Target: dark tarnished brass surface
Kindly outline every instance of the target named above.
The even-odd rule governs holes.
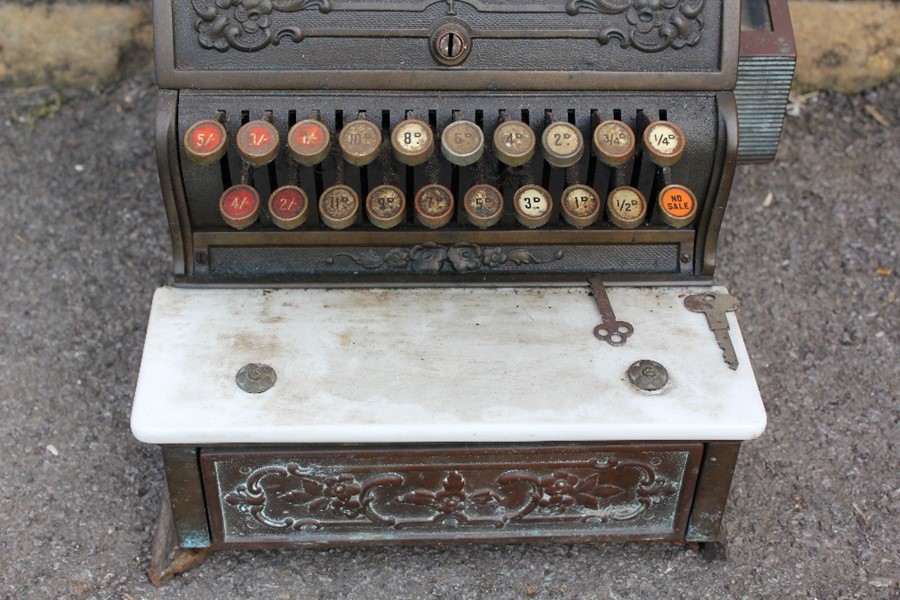
[[[173,514],[171,496],[165,488],[160,499],[161,508],[154,537],[148,572],[149,580],[156,586],[163,585],[177,575],[197,566],[212,550],[207,542],[206,547],[195,548],[191,547],[181,547],[176,528],[176,522]],[[205,509],[201,515],[205,523]],[[194,465],[198,464],[195,456]],[[206,537],[208,539],[208,531]]]
[[[460,21],[449,20],[440,24],[432,35],[431,42],[431,51],[436,61],[440,64],[448,66],[454,66],[462,64],[468,56],[472,48],[472,39],[467,27]],[[452,6],[448,14],[454,12]]]
[[[765,163],[774,160],[781,135],[787,104],[797,60],[796,46],[788,6],[788,0],[746,0],[742,3],[745,13],[740,34],[740,52],[736,83],[734,87],[740,131],[738,157],[738,163]]]
[[[478,162],[460,169],[441,152],[414,168],[395,161],[391,144],[380,143],[372,161],[359,169],[345,164],[338,146],[315,167],[299,166],[290,152],[281,153],[268,167],[245,170],[237,153],[229,153],[215,165],[199,165],[190,160],[181,161],[182,176],[174,182],[172,205],[185,204],[183,211],[193,249],[181,283],[224,284],[223,273],[241,274],[241,265],[222,265],[225,257],[243,255],[211,248],[223,244],[223,222],[215,203],[224,188],[246,179],[264,198],[283,185],[299,185],[317,206],[327,188],[338,183],[353,189],[361,200],[379,185],[396,185],[411,203],[422,186],[435,183],[445,186],[462,205],[466,191],[478,183],[493,185],[504,195],[505,214],[484,233],[490,232],[489,244],[516,244],[539,256],[541,245],[583,245],[578,222],[568,219],[564,208],[554,206],[545,225],[532,232],[515,217],[514,192],[526,182],[545,188],[557,204],[566,188],[576,183],[590,186],[602,200],[619,177],[656,201],[654,168],[646,159],[632,159],[617,169],[609,168],[591,153],[584,153],[578,164],[564,171],[547,167],[540,153],[518,167],[507,167],[486,151]],[[503,119],[526,125],[533,131],[542,132],[548,115],[565,115],[583,135],[591,136],[597,122],[616,117],[635,129],[643,117],[666,118],[690,125],[698,139],[686,149],[686,158],[670,169],[670,181],[692,189],[698,200],[697,218],[680,232],[656,216],[637,222],[632,236],[621,238],[618,224],[603,213],[587,230],[601,266],[606,246],[626,240],[633,244],[679,244],[678,281],[708,279],[721,205],[728,194],[718,194],[715,183],[727,173],[728,163],[718,149],[728,145],[727,115],[719,115],[720,124],[710,117],[726,99],[707,95],[657,97],[610,94],[561,99],[549,93],[526,99],[485,92],[474,98],[458,93],[434,97],[383,96],[374,98],[363,93],[306,93],[303,115],[311,114],[331,131],[343,131],[347,122],[364,114],[373,131],[386,136],[411,114],[420,115],[433,132],[443,132],[455,121],[470,121],[492,139]],[[350,241],[344,252],[360,246],[387,248],[416,243],[486,243],[461,205],[435,233],[411,217],[386,231],[372,225],[371,219],[355,219],[340,233],[330,227],[314,209],[295,236],[286,234],[266,210],[236,238],[228,238],[227,246],[268,248],[274,262],[282,244],[291,247],[319,245],[333,247]],[[209,117],[210,105],[216,106],[229,137],[235,135],[244,119],[269,119],[285,140],[300,113],[289,94],[189,92],[181,92],[178,115],[184,131],[197,120]],[[278,266],[280,284],[299,284],[311,267],[321,276],[338,278],[345,272],[330,263],[304,264],[295,261],[293,274]],[[541,283],[548,280],[543,266],[539,277],[532,265],[522,264],[520,282]],[[261,281],[270,268],[259,264],[238,279]],[[629,273],[629,278],[659,281],[656,267]],[[446,273],[459,284],[470,284],[467,279]],[[683,232],[692,235],[695,242],[686,247]],[[500,280],[493,274],[486,274],[485,285]],[[210,253],[218,256],[218,265],[210,263]],[[371,272],[369,282],[376,281],[380,272]],[[412,286],[419,274],[410,272]],[[600,272],[588,267],[583,274]],[[647,247],[635,251],[657,252]],[[509,106],[528,106],[513,111]]]
[[[594,151],[604,164],[615,167],[627,163],[635,153],[636,141],[634,133],[628,125],[618,120],[609,120],[601,123],[595,128],[592,137]]]
[[[740,449],[740,442],[711,442],[706,445],[699,473],[699,478],[692,506],[686,537],[687,541],[706,542],[715,542],[721,539],[722,522]]]
[[[581,228],[587,227],[595,223],[601,214],[603,207],[603,203],[596,191],[592,188],[582,184],[576,184],[565,189],[562,194],[560,203],[563,217],[566,222],[574,227]]]
[[[470,188],[466,193],[464,199],[464,209],[470,223],[480,228],[485,229],[495,225],[500,219],[503,213],[504,202],[502,193],[496,187],[485,184],[479,184]]]
[[[484,135],[480,127],[474,122],[463,120],[458,120],[447,125],[441,135],[442,152],[446,159],[457,166],[466,166],[475,163],[482,156],[484,148]]]
[[[637,388],[646,391],[654,392],[663,389],[668,382],[668,372],[663,365],[655,361],[645,359],[633,363],[628,369],[627,374],[629,381]]]
[[[561,539],[636,539],[683,540],[703,444],[695,443],[583,444],[455,445],[416,447],[343,446],[338,448],[260,447],[205,449],[201,457],[215,547],[258,546],[269,544],[310,544]]]
[[[521,166],[529,162],[534,154],[535,150],[536,140],[534,132],[528,124],[513,120],[509,120],[499,123],[495,130],[493,137],[494,152],[498,160],[511,167]]]
[[[527,184],[517,190],[513,198],[513,204],[518,222],[528,228],[537,228],[547,224],[551,218],[554,204],[552,196],[546,189],[534,184]]]
[[[176,117],[179,97],[178,91],[160,90],[157,100],[157,110],[155,126],[155,151],[162,197],[168,224],[173,254],[173,270],[176,278],[183,278],[193,274],[194,257],[191,236],[194,227],[188,214],[188,206],[183,185],[180,155],[177,145],[184,139],[179,137],[179,130]]]
[[[178,545],[183,548],[204,548],[210,546],[210,536],[207,520],[207,513],[201,478],[198,448],[182,446],[162,446],[162,452],[166,481],[173,514]]]
[[[771,24],[775,31],[739,33],[740,0],[639,3],[575,0],[557,3],[331,0],[261,3],[256,13],[244,2],[154,0],[156,57],[161,92],[157,119],[157,152],[178,283],[203,285],[446,285],[580,282],[598,272],[602,278],[631,284],[708,282],[714,273],[718,236],[738,157],[738,106],[741,106],[742,158],[758,160],[772,154],[778,100],[788,90],[793,54],[785,1],[772,1]],[[739,443],[206,448],[201,459],[205,486],[199,481],[198,448],[163,448],[179,542],[184,548],[210,545],[210,526],[216,547],[402,541],[663,539],[711,542],[717,540]],[[416,114],[431,137],[431,147],[407,148],[387,136]],[[621,332],[599,274],[595,294],[607,335]],[[369,200],[390,189],[393,197],[415,199],[415,217]],[[548,146],[555,127],[576,133],[580,148],[571,152]],[[487,190],[506,210],[480,212],[468,200]],[[310,123],[338,136],[338,145],[297,134]],[[666,189],[692,193],[690,209],[665,205]],[[545,194],[547,208],[524,205],[521,190]],[[191,125],[207,119],[216,133],[191,139]],[[449,137],[455,128],[480,135],[479,143]],[[613,121],[632,134],[599,138]],[[433,135],[442,132],[442,153],[433,153]],[[247,138],[254,126],[275,138]],[[721,346],[722,329],[704,309]],[[360,198],[366,198],[368,220],[359,215]],[[483,152],[484,137],[492,140],[492,151]],[[546,141],[534,152],[537,133]]]
[[[309,202],[307,194],[299,187],[289,185],[276,189],[270,197],[268,203],[268,209],[274,224],[285,230],[292,230],[305,223],[309,212]]]
[[[366,208],[369,219],[376,226],[383,229],[389,229],[398,225],[405,220],[406,212],[406,202],[404,193],[397,186],[384,185],[374,188],[368,195],[366,201]]]
[[[157,81],[162,88],[231,89],[518,90],[598,90],[602,89],[721,90],[734,87],[740,26],[740,0],[707,1],[679,0],[639,7],[631,2],[562,1],[558,2],[378,2],[371,0],[315,0],[273,4],[259,19],[240,4],[202,0],[173,3],[169,0],[154,0]],[[435,59],[443,54],[461,56],[461,45],[437,35],[444,28],[457,31],[458,40],[465,41],[464,32],[478,32],[464,61],[454,67]]]
[[[737,119],[727,115],[736,115],[737,109],[732,93],[719,93],[717,97],[717,104],[721,107],[716,134],[716,143],[723,151],[712,164],[711,177],[713,181],[719,181],[718,188],[709,189],[710,196],[703,200],[702,212],[695,225],[698,237],[695,244],[694,271],[698,274],[711,276],[714,272],[716,263],[718,238],[734,178],[735,170],[732,160],[736,162],[738,143],[738,134]],[[702,200],[705,195],[692,185],[687,185]],[[684,162],[672,167],[673,171],[684,167]],[[686,153],[691,154],[694,144]]]
[[[344,159],[349,163],[356,166],[365,166],[377,158],[382,139],[381,129],[374,123],[366,119],[359,119],[350,123],[341,130],[339,137],[340,146]]]
[[[610,193],[607,203],[607,210],[610,222],[623,229],[632,229],[641,225],[646,218],[647,204],[644,195],[638,190],[629,186],[623,186],[615,189]]]
[[[391,134],[391,140],[394,156],[399,162],[409,166],[414,166],[422,164],[432,156],[434,149],[434,135],[428,124],[418,119],[408,118],[395,126]]]
[[[648,155],[651,161],[660,166],[672,166],[680,160],[685,150],[686,142],[685,134],[678,125],[669,121],[660,121],[652,122],[644,131],[643,140],[643,149]]]
[[[284,281],[304,286],[341,286],[384,283],[395,285],[451,285],[484,283],[487,277],[495,284],[515,284],[527,277],[550,284],[570,282],[578,276],[583,282],[591,273],[603,272],[606,280],[630,283],[644,282],[650,273],[662,284],[679,282],[683,285],[691,281],[680,275],[679,246],[675,244],[638,246],[626,244],[604,244],[598,253],[596,246],[558,245],[533,246],[466,243],[440,244],[431,241],[392,247],[285,247],[281,248],[212,246],[209,253],[209,267],[213,280],[229,287],[239,285],[264,285],[268,280]],[[630,274],[638,271],[644,274],[639,278]],[[490,229],[473,233],[490,234]],[[472,260],[462,258],[472,253]]]
[[[359,211],[359,198],[355,190],[345,185],[334,185],[324,191],[319,200],[319,210],[321,219],[327,226],[337,230],[344,229],[353,224]]]
[[[561,121],[557,121],[550,124],[545,128],[541,138],[543,158],[554,167],[566,168],[578,163],[583,155],[584,147],[582,134],[574,125]]]
[[[238,386],[245,392],[255,394],[264,392],[272,388],[275,384],[277,380],[277,375],[273,368],[267,364],[255,363],[249,363],[241,368],[237,373],[235,379]]]
[[[422,187],[416,194],[415,201],[416,217],[422,225],[432,229],[436,229],[442,227],[448,223],[454,211],[454,198],[452,192],[447,188],[438,184],[433,184]]]

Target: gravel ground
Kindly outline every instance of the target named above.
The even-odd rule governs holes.
[[[742,299],[741,322],[771,419],[767,432],[742,451],[726,519],[731,533],[729,562],[707,562],[691,550],[667,545],[530,545],[223,552],[157,590],[145,575],[162,485],[159,450],[135,441],[129,433],[129,414],[152,290],[169,281],[169,244],[152,154],[153,86],[147,74],[100,93],[36,91],[0,94],[0,189],[6,190],[0,213],[3,291],[0,306],[0,493],[0,596],[12,598],[547,598],[900,598],[898,428],[898,325],[900,126],[900,82],[856,97],[824,95],[808,100],[788,122],[781,152],[775,164],[741,168],[724,228],[717,279]]]

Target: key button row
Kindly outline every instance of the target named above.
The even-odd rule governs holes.
[[[414,118],[407,118],[399,123],[390,134],[394,157],[403,164],[413,166],[424,164],[434,153],[434,135],[429,124]],[[604,164],[615,168],[626,163],[634,156],[636,145],[635,133],[626,123],[616,120],[601,122],[593,131],[592,140],[595,153]],[[312,166],[323,161],[331,149],[331,138],[327,126],[315,119],[305,119],[295,124],[289,131],[287,147],[293,159],[303,165]],[[346,125],[339,134],[341,154],[348,163],[362,167],[377,159],[382,142],[381,127],[362,117]],[[500,161],[511,167],[523,166],[534,156],[536,142],[534,131],[524,122],[508,120],[497,125],[493,138],[494,152]],[[566,168],[577,164],[583,155],[584,144],[580,130],[566,121],[549,123],[542,135],[542,155],[547,162],[555,167]],[[268,164],[277,156],[280,144],[278,131],[270,121],[259,119],[248,122],[238,130],[237,147],[242,158],[251,165],[259,167]],[[475,163],[483,154],[484,136],[480,128],[471,121],[455,121],[446,127],[441,137],[442,154],[453,164],[465,166]],[[222,124],[215,120],[207,119],[194,123],[185,134],[183,145],[188,157],[201,164],[212,164],[224,156],[227,145],[227,134]],[[685,135],[678,126],[668,121],[657,121],[647,125],[643,135],[643,146],[652,162],[662,167],[671,166],[679,161],[685,149]]]

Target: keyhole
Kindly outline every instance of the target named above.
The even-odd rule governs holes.
[[[432,39],[432,52],[434,57],[437,61],[446,65],[457,65],[463,62],[466,58],[470,50],[470,39],[467,33],[458,27],[449,27],[439,30]]]
[[[461,52],[463,47],[463,42],[459,35],[455,32],[446,32],[441,38],[439,44],[439,48],[441,55],[445,58],[452,60],[457,58]]]

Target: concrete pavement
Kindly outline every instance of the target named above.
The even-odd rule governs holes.
[[[170,280],[169,244],[152,153],[153,83],[146,73],[103,92],[0,92],[0,251],[3,255],[0,300],[0,551],[0,598],[681,598],[896,598],[900,596],[898,439],[900,318],[898,314],[900,131],[900,86],[897,82],[860,96],[824,95],[806,101],[788,121],[783,147],[774,165],[741,167],[724,226],[717,279],[743,300],[740,319],[771,422],[765,434],[742,451],[726,520],[731,536],[729,562],[708,563],[691,550],[665,545],[531,545],[224,552],[158,590],[147,581],[146,569],[162,484],[159,451],[130,437],[129,414],[152,290]]]

